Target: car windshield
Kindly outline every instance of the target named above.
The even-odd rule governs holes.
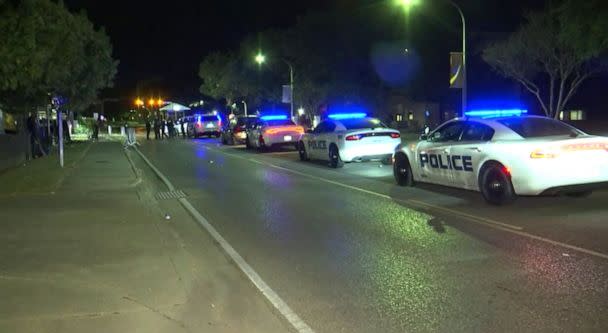
[[[295,123],[293,121],[289,120],[268,120],[264,122],[265,126],[280,126],[295,125]]]
[[[206,122],[217,121],[218,121],[218,120],[217,116],[202,116],[200,119],[200,121]]]
[[[255,117],[239,117],[237,120],[236,126],[249,126],[257,120],[257,118]]]
[[[387,127],[381,121],[375,118],[363,118],[359,119],[351,119],[339,120],[344,126],[347,130],[357,129],[376,128]]]
[[[548,118],[536,117],[514,117],[512,118],[508,118],[498,119],[497,121],[515,132],[524,138],[531,138],[553,136],[577,136],[583,134],[582,132],[571,126],[560,121]]]

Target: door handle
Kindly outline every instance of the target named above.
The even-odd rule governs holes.
[[[478,152],[481,152],[481,149],[477,147],[471,147],[466,149],[476,151]]]
[[[445,153],[449,153],[449,149],[444,149],[443,152]]]

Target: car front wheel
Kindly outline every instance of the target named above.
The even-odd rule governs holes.
[[[483,168],[480,177],[480,190],[484,198],[488,203],[496,205],[504,205],[513,202],[517,197],[513,188],[511,177],[507,168],[500,164],[496,163],[493,163]]]

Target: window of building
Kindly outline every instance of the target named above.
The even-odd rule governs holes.
[[[409,111],[411,112],[408,112],[408,120],[414,120],[414,116],[413,112]]]
[[[570,111],[570,120],[576,121],[583,120],[584,120],[584,112],[581,110],[574,110]]]
[[[403,120],[403,114],[399,113],[398,112],[395,116],[395,121],[398,122],[402,122]]]

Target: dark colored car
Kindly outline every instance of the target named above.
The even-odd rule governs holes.
[[[244,144],[246,139],[246,128],[254,124],[258,117],[254,115],[242,116],[238,116],[228,123],[226,127],[222,128],[221,138],[223,144],[235,145],[236,144]]]

